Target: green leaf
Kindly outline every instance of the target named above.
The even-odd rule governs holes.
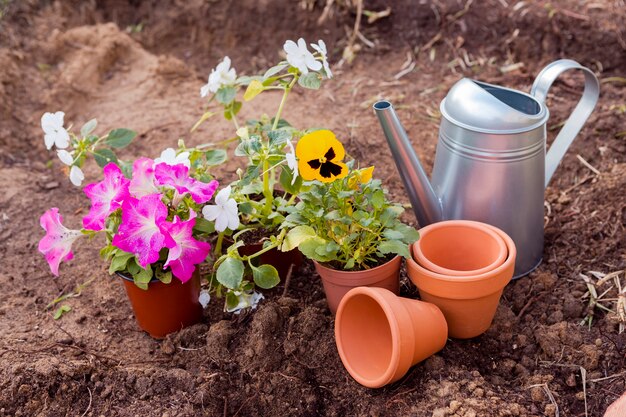
[[[246,171],[241,180],[240,183],[241,186],[245,186],[258,177],[259,177],[260,173],[260,167],[258,166],[253,165],[249,165],[246,170]]]
[[[205,153],[206,164],[210,166],[214,166],[219,165],[226,161],[227,157],[226,151],[222,149],[213,149],[215,150],[210,150]]]
[[[304,241],[308,239],[316,237],[317,235],[315,231],[312,227],[304,225],[300,225],[302,226],[297,226],[292,229],[286,234],[282,245],[281,250],[286,252],[296,248]]]
[[[394,254],[403,256],[407,259],[411,258],[408,245],[400,241],[394,240],[387,240],[389,241],[384,241],[379,244],[377,248],[380,253],[385,255],[388,254]]]
[[[87,137],[90,133],[94,131],[97,125],[97,120],[94,118],[85,123],[81,128],[80,131],[82,137]]]
[[[262,82],[261,82],[257,80],[252,80],[248,86],[245,92],[243,97],[245,101],[249,101],[253,100],[256,96],[263,92],[265,88]]]
[[[239,297],[232,292],[233,291],[228,291],[226,294],[226,304],[227,308],[232,309],[234,309],[239,303]]]
[[[289,66],[287,65],[289,64],[279,64],[268,69],[263,76],[263,80],[265,80],[277,74],[282,71]]]
[[[134,280],[135,284],[145,284],[147,290],[147,285],[151,280],[153,277],[153,272],[150,264],[148,264],[145,269],[140,266],[139,267],[139,271],[133,275]]]
[[[386,229],[383,233],[384,237],[390,240],[403,240],[404,236],[402,232],[396,230],[390,229]]]
[[[215,230],[214,223],[209,221],[202,217],[196,217],[196,221],[194,226],[193,229],[198,231],[199,232],[209,234],[213,233]]]
[[[398,222],[392,229],[401,233],[402,237],[397,239],[402,241],[407,244],[411,244],[419,239],[419,234],[418,230],[413,227],[407,225],[403,223]]]
[[[158,279],[165,284],[167,284],[171,283],[173,275],[171,270],[164,270],[160,268],[156,268],[158,269],[155,269],[155,275],[157,279]]]
[[[129,179],[133,178],[132,177],[132,163],[130,162],[122,161],[118,160],[117,163],[125,177]]]
[[[117,164],[118,162],[116,155],[109,149],[99,149],[94,152],[94,157],[98,165],[103,168],[105,166],[109,163],[112,162]]]
[[[109,269],[109,274],[113,274],[117,271],[122,271],[126,269],[126,266],[129,260],[135,256],[133,254],[121,251],[118,251],[113,257]]]
[[[268,132],[269,142],[270,146],[275,147],[283,148],[287,141],[291,139],[292,135],[290,131],[283,129],[272,130],[272,131]]]
[[[298,194],[302,186],[302,177],[298,175],[295,181],[293,181],[293,173],[289,167],[283,165],[281,169],[280,179],[279,180],[281,185],[286,192],[292,194]]]
[[[326,255],[320,254],[318,251],[319,248],[324,248],[328,242],[320,237],[315,236],[315,237],[304,240],[298,245],[298,248],[307,258],[315,260],[319,262],[328,262],[334,259]],[[325,253],[325,249],[321,252]]]
[[[69,305],[65,304],[63,304],[56,310],[53,316],[53,319],[56,320],[60,319],[64,314],[70,311],[71,311],[71,307]]]
[[[122,128],[112,130],[105,141],[106,144],[114,148],[122,148],[130,144],[135,137],[136,137],[137,133],[131,130]]]
[[[244,265],[242,261],[238,259],[230,257],[227,257],[219,266],[216,273],[216,277],[219,282],[226,287],[232,289],[237,289],[242,282],[244,270]]]
[[[236,94],[236,89],[231,86],[225,86],[220,88],[219,88],[215,96],[216,100],[220,103],[226,105],[230,104],[235,98]]]
[[[239,203],[238,208],[240,213],[245,215],[249,215],[253,213],[254,209],[251,203],[249,202],[242,202],[244,203]]]
[[[253,277],[255,284],[261,288],[265,289],[269,289],[275,287],[280,281],[278,273],[275,267],[269,264],[265,264],[258,267],[252,267]]]
[[[305,74],[298,79],[298,84],[307,89],[312,89],[316,90],[320,88],[321,84],[321,80],[319,74],[314,72],[310,72]]]
[[[383,191],[379,189],[372,195],[371,202],[374,208],[379,209],[381,209],[385,203],[385,198],[384,193]]]

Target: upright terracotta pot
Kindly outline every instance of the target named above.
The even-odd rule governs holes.
[[[283,252],[277,249],[272,249],[251,260],[257,265],[270,264],[276,268],[281,280],[285,279],[288,273],[290,265],[293,263],[292,274],[296,273],[300,268],[302,261],[302,255],[298,248],[287,252]],[[238,249],[240,255],[244,256],[251,255],[261,250],[263,247],[262,243],[256,243],[243,246]]]
[[[386,288],[395,294],[399,294],[399,275],[402,257],[396,256],[391,260],[380,266],[366,270],[358,271],[346,271],[329,268],[315,261],[314,262],[316,270],[321,277],[329,308],[332,313],[335,314],[341,300],[346,293],[353,288],[362,286]]]
[[[380,288],[358,287],[349,291],[340,303],[335,322],[335,338],[340,357],[346,369],[355,380],[366,387],[377,388],[396,381],[403,377],[410,367],[439,351],[444,347],[448,334],[446,321],[439,308],[433,304],[397,296],[388,290]]]
[[[202,319],[203,308],[199,301],[200,285],[200,276],[197,269],[191,279],[184,284],[174,277],[169,285],[154,279],[150,282],[146,291],[135,285],[132,278],[120,273],[116,274],[122,279],[135,316],[139,326],[154,338],[159,339],[164,338],[167,334],[175,332],[198,322]]]
[[[511,279],[514,271],[516,255],[516,248],[511,238],[502,231],[494,227],[490,226],[499,234],[506,243],[508,250],[508,256],[504,263],[492,270],[481,274],[462,276],[445,275],[430,271],[411,259],[407,263],[407,270],[409,278],[418,288],[422,300],[433,303],[439,307],[446,318],[449,329],[449,336],[457,338],[472,338],[484,333],[490,326],[496,311],[503,289]]]
[[[507,259],[508,249],[504,240],[487,224],[474,221],[454,220],[435,223],[420,229],[420,239],[412,245],[413,255],[417,263],[431,271],[446,275],[462,276],[467,275],[477,275],[493,270]]]

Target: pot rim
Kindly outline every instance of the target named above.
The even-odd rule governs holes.
[[[331,268],[322,263],[315,260],[312,260],[317,266],[324,270],[336,272],[349,275],[354,274],[358,274],[377,270],[393,262],[398,258],[401,258],[401,255],[397,255],[388,261],[373,268],[363,270],[353,271],[348,271]]]
[[[491,270],[480,274],[470,275],[456,276],[441,274],[427,269],[420,265],[414,258],[412,246],[410,249],[412,255],[411,259],[407,260],[411,267],[415,267],[427,276],[432,279],[443,281],[458,283],[469,283],[491,279],[503,272],[507,268],[515,261],[517,253],[515,245],[511,237],[500,229],[494,226],[486,224],[489,227],[502,237],[504,240],[508,249],[508,255],[506,259],[502,264]]]
[[[321,278],[336,285],[352,287],[370,285],[385,279],[382,275],[386,270],[399,270],[401,266],[402,258],[399,254],[388,261],[371,269],[355,271],[349,271],[333,269],[323,265],[317,261],[313,260],[316,269]]]
[[[411,245],[411,254],[415,261],[424,268],[436,273],[453,276],[472,276],[482,274],[493,270],[498,266],[504,263],[508,259],[509,251],[509,247],[505,239],[492,227],[485,223],[469,220],[448,220],[440,222],[434,223],[419,229],[420,239]],[[432,232],[446,228],[447,227],[462,227],[467,229],[478,230],[490,236],[493,240],[497,242],[501,249],[495,261],[484,267],[472,270],[455,270],[443,267],[433,262],[422,252],[420,243]]]
[[[336,344],[343,364],[346,369],[353,378],[362,385],[371,388],[378,388],[384,386],[392,379],[400,365],[400,350],[401,338],[399,325],[397,321],[389,319],[396,316],[389,303],[383,295],[378,292],[379,288],[363,287],[354,287],[345,295],[340,304],[336,314],[335,333]],[[387,367],[380,377],[370,379],[363,377],[360,373],[356,372],[352,366],[344,360],[345,354],[342,341],[340,344],[343,319],[343,311],[350,300],[357,295],[367,296],[375,301],[383,311],[390,329],[391,335],[392,353]]]

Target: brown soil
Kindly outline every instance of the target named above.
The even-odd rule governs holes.
[[[395,199],[408,201],[370,106],[378,96],[392,99],[428,171],[432,165],[439,118],[438,103],[456,80],[465,75],[527,91],[542,66],[559,57],[570,57],[595,70],[604,81],[597,108],[562,163],[546,193],[546,234],[544,262],[534,273],[507,286],[492,328],[483,336],[467,341],[450,340],[443,351],[412,369],[403,380],[380,390],[365,389],[352,380],[341,365],[333,340],[333,319],[327,309],[320,281],[307,261],[282,298],[282,288],[267,294],[258,311],[233,316],[221,312],[221,301],[213,300],[202,323],[157,342],[137,329],[120,281],[109,277],[98,255],[98,243],[82,241],[75,260],[61,267],[62,277],[53,279],[36,246],[42,233],[37,219],[51,204],[59,207],[68,225],[76,227],[89,202],[64,177],[54,155],[45,150],[38,121],[44,111],[65,110],[67,122],[78,126],[96,116],[102,129],[123,126],[140,131],[139,140],[125,151],[127,157],[154,156],[181,137],[195,145],[225,136],[227,124],[215,123],[190,136],[187,132],[203,109],[198,92],[211,68],[228,53],[239,72],[251,72],[275,60],[285,38],[325,39],[337,63],[346,44],[344,25],[352,26],[355,12],[336,5],[323,25],[316,24],[326,2],[241,1],[11,1],[0,3],[0,71],[0,281],[4,295],[0,308],[0,415],[23,416],[172,416],[397,415],[434,416],[585,416],[599,416],[626,388],[626,335],[618,333],[617,318],[597,310],[591,327],[578,325],[587,312],[586,286],[578,274],[596,271],[607,273],[625,269],[626,178],[625,91],[623,78],[626,65],[626,8],[621,0],[598,2],[566,0],[555,2],[470,1],[392,2],[392,15],[370,25],[363,21],[362,33],[375,47],[362,46],[353,64],[335,68],[336,76],[318,95],[309,92],[292,96],[286,118],[300,126],[323,126],[333,129],[362,164],[373,164]],[[551,140],[580,94],[578,75],[568,75],[556,84],[549,99]],[[56,322],[46,304],[94,277],[79,297],[66,300],[73,309]],[[255,107],[278,105],[278,98],[266,93],[254,102]],[[414,70],[395,80],[408,56],[416,61]],[[385,1],[367,2],[365,10],[383,10]],[[403,278],[403,295],[416,296],[416,290]],[[231,160],[222,173],[225,179],[239,162]],[[143,31],[129,34],[125,28],[142,23]],[[501,66],[522,63],[516,70],[501,72]],[[599,171],[597,175],[582,163],[577,154]],[[97,179],[97,170],[87,170],[88,181]]]

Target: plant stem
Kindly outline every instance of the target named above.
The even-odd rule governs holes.
[[[214,249],[214,253],[216,256],[220,254],[221,253],[222,243],[223,245],[224,233],[222,232],[218,234],[218,238]]]
[[[273,193],[270,188],[269,173],[270,169],[269,168],[269,162],[266,158],[263,162],[263,194],[266,200],[264,209],[265,215],[269,215],[272,207],[273,201]]]
[[[273,130],[277,129],[278,123],[288,95],[290,91],[293,87],[299,76],[295,75],[290,84],[286,87],[282,98],[276,115],[274,121],[272,128],[272,130]]]

